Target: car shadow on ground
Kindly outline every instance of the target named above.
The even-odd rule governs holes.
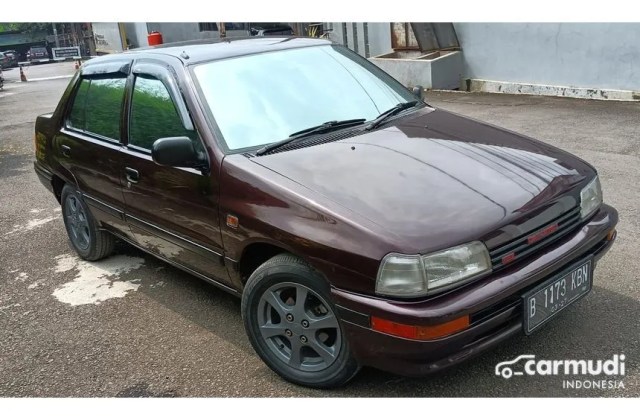
[[[493,397],[497,396],[510,397],[536,396],[540,397],[571,396],[593,397],[606,395],[605,389],[563,389],[563,379],[606,379],[623,380],[626,395],[640,394],[640,385],[633,379],[625,381],[623,377],[522,376],[505,379],[495,375],[495,364],[526,354],[536,355],[536,360],[606,360],[617,354],[625,354],[627,378],[638,374],[638,357],[640,353],[639,330],[628,321],[640,312],[640,304],[633,299],[598,286],[598,276],[596,271],[596,284],[590,294],[567,309],[554,320],[530,336],[519,335],[503,343],[492,350],[457,366],[422,378],[402,377],[365,367],[347,386],[335,390],[321,391],[293,386],[299,395],[349,397],[361,396],[382,397]],[[181,271],[127,244],[119,244],[119,253],[144,257],[152,270],[161,270],[168,284],[163,288],[141,287],[139,291],[221,339],[230,343],[250,357],[256,356],[246,337],[240,313],[240,299],[233,296],[195,277]],[[274,382],[281,380],[265,365],[259,374],[274,375]],[[478,378],[482,378],[482,387],[478,388]],[[253,394],[248,388],[247,396]]]

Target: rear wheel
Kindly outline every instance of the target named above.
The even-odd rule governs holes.
[[[78,192],[73,188],[66,184],[62,190],[61,199],[62,211],[66,230],[72,246],[78,255],[85,260],[94,261],[102,259],[111,254],[113,250],[115,242],[115,238],[108,232],[99,229],[95,220]]]
[[[259,267],[250,277],[244,291],[242,301],[242,311],[245,327],[251,343],[258,354],[271,369],[287,380],[300,385],[322,388],[328,388],[343,385],[357,373],[359,367],[352,355],[343,329],[331,302],[327,283],[320,274],[302,260],[289,254],[282,254],[272,258]]]

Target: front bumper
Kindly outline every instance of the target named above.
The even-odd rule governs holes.
[[[354,355],[361,364],[408,376],[421,376],[461,362],[490,348],[509,337],[522,332],[523,316],[521,295],[565,268],[588,255],[594,255],[594,262],[602,257],[612,246],[615,236],[607,238],[618,222],[617,210],[604,204],[595,216],[578,230],[524,260],[483,279],[448,293],[417,302],[397,301],[356,294],[332,288],[332,294]],[[411,325],[438,325],[465,315],[470,315],[471,324],[467,329],[444,338],[428,341],[421,341],[401,338],[371,330],[369,317],[374,316],[399,323]]]

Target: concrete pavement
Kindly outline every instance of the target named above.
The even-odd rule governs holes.
[[[381,396],[640,396],[640,259],[636,258],[640,244],[639,198],[640,164],[639,104],[518,96],[431,92],[427,100],[434,105],[522,132],[575,153],[598,167],[606,200],[620,211],[618,242],[596,268],[594,289],[589,295],[532,336],[514,338],[493,351],[453,369],[422,379],[402,378],[365,368],[346,388],[329,391],[311,390],[288,384],[271,372],[253,352],[242,327],[239,300],[123,243],[112,258],[93,264],[78,260],[69,247],[57,202],[40,184],[33,171],[33,122],[38,114],[52,111],[69,79],[56,79],[29,83],[8,83],[0,98],[0,396]],[[628,356],[624,390],[563,390],[560,377],[517,377],[507,380],[494,376],[495,364],[528,353],[547,359],[604,359],[621,352]],[[43,78],[58,75],[73,63],[42,65]],[[65,65],[59,69],[43,67]]]
[[[43,64],[36,64],[27,66],[23,66],[23,70],[28,81],[41,81],[46,80],[70,78],[75,72],[75,67],[74,62],[70,61],[66,62],[59,62]],[[20,68],[13,68],[3,69],[3,75],[7,83],[16,82],[20,83]]]

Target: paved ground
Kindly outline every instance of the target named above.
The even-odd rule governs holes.
[[[27,66],[23,66],[23,70],[28,81],[38,81],[42,79],[57,78],[63,78],[75,74],[75,69],[74,62],[70,61],[68,62],[63,62],[43,64],[36,64]],[[8,82],[20,82],[20,73],[19,68],[10,68],[8,69],[3,69],[3,75],[7,83]]]
[[[454,396],[639,396],[640,304],[639,214],[640,148],[639,104],[515,96],[431,92],[428,100],[435,105],[529,134],[568,150],[595,164],[600,172],[606,200],[620,211],[619,241],[597,267],[594,291],[532,337],[517,337],[492,352],[456,368],[425,379],[405,379],[366,368],[347,388],[326,392],[300,388],[280,380],[255,355],[244,334],[237,299],[132,248],[122,244],[114,257],[97,264],[82,263],[70,252],[56,200],[39,183],[32,170],[33,124],[36,115],[52,110],[69,79],[58,79],[28,83],[8,83],[0,96],[0,396]],[[507,381],[494,376],[495,363],[526,353],[547,359],[607,359],[618,352],[628,356],[624,390],[566,390],[556,377],[515,377]],[[73,72],[71,63],[33,67],[28,72],[45,78]]]

